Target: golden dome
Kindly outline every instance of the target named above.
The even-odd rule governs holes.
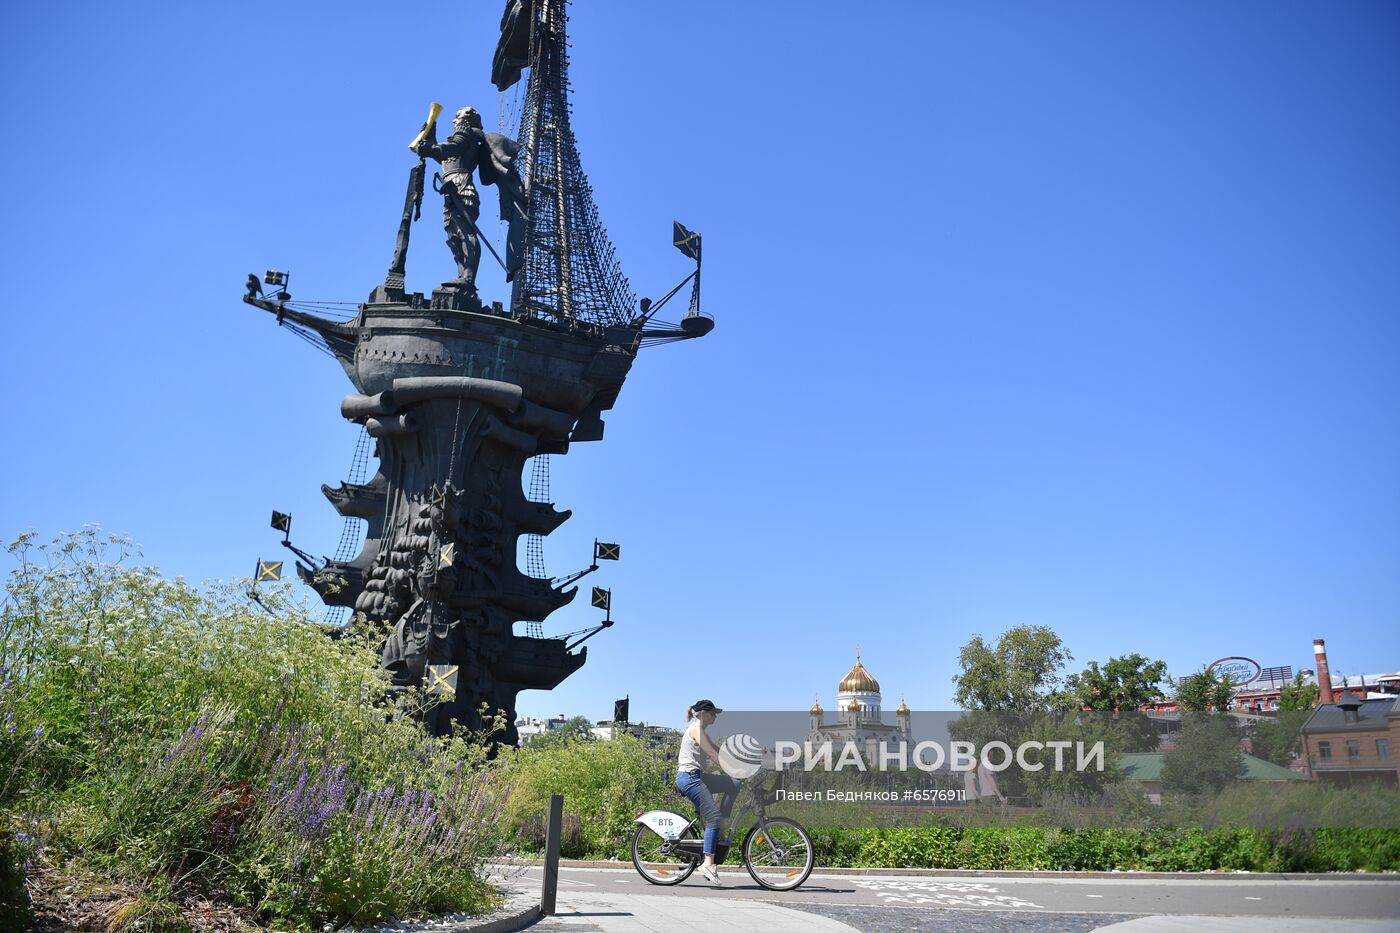
[[[862,692],[879,693],[880,688],[878,683],[863,666],[858,655],[855,665],[847,675],[841,680],[838,688],[839,692],[848,693]]]
[[[907,714],[911,711],[901,696],[901,702],[896,711],[897,714]]]
[[[862,708],[860,703],[855,699],[853,697],[847,707],[847,711],[852,712],[859,712]]]
[[[819,698],[814,698],[814,703],[809,712],[814,715],[819,715],[823,713],[823,710],[819,702]]]

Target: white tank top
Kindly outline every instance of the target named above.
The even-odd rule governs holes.
[[[698,723],[692,723],[684,732],[677,761],[678,772],[702,772],[708,757],[694,737],[692,736],[691,727],[704,728],[698,726]]]

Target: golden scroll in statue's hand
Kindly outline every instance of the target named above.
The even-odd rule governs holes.
[[[420,132],[410,143],[408,148],[416,152],[419,145],[435,135],[435,126],[443,107],[440,103],[431,102],[429,115]]]

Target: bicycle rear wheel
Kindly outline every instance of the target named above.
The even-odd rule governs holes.
[[[648,827],[640,824],[635,828],[630,847],[634,866],[644,879],[653,884],[670,886],[685,880],[696,868],[697,862],[687,859],[679,852],[674,849],[674,842],[682,840],[701,840],[700,835],[693,824],[687,827],[676,840],[668,842]]]
[[[785,818],[768,818],[763,825],[753,827],[745,837],[742,849],[743,861],[753,879],[763,887],[773,890],[791,890],[805,882],[813,870],[815,855],[811,838],[805,829],[793,820]]]

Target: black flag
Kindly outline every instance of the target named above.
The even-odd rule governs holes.
[[[529,65],[529,43],[533,17],[533,3],[529,0],[507,0],[501,23],[501,34],[493,60],[492,81],[502,93],[521,78],[521,69]]]
[[[684,254],[700,263],[701,257],[701,238],[699,234],[688,230],[678,222],[673,222],[673,237],[674,245]]]
[[[614,701],[614,722],[623,723],[629,722],[629,698],[625,698]]]
[[[281,573],[283,562],[279,561],[265,561],[259,560],[257,566],[257,570],[254,583],[266,581],[279,581],[281,578]]]
[[[610,609],[610,591],[599,587],[592,587],[592,604],[595,608]]]
[[[291,516],[275,510],[272,511],[271,527],[288,535],[290,531]]]
[[[595,542],[595,560],[620,560],[620,545],[612,543]]]

